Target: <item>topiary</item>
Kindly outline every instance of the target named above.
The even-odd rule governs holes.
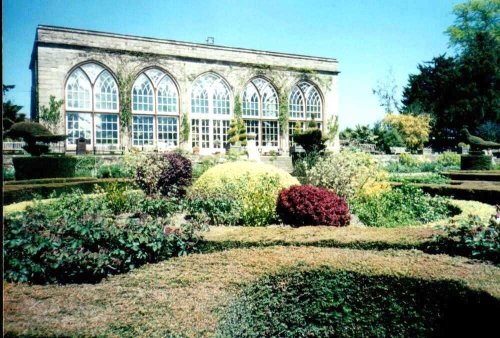
[[[193,185],[188,195],[191,200],[211,199],[212,200],[228,200],[235,201],[234,206],[240,208],[238,211],[240,216],[239,223],[246,225],[266,225],[276,220],[276,200],[281,190],[290,186],[299,184],[298,180],[282,170],[271,165],[260,163],[252,162],[237,161],[217,165],[209,169],[204,173],[200,177]]]
[[[184,195],[186,191],[186,187],[190,185],[192,177],[192,166],[190,160],[176,152],[163,153],[165,154],[155,153],[151,153],[144,156],[136,165],[136,173],[135,178],[136,182],[148,195],[152,195],[158,193],[165,195],[172,193],[179,195]]]
[[[298,226],[311,225],[345,226],[349,224],[350,218],[349,209],[345,200],[327,189],[315,187],[311,185],[297,185],[283,190],[279,193],[276,209],[277,213],[285,224]]]
[[[304,149],[306,153],[313,151],[323,151],[326,147],[325,142],[329,139],[323,136],[322,131],[316,128],[309,128],[304,131],[294,132],[293,136],[293,140]]]
[[[22,138],[27,144],[22,148],[33,156],[38,156],[49,152],[49,148],[48,143],[53,143],[65,140],[68,136],[64,135],[55,135],[42,125],[35,122],[19,122],[12,125],[10,129],[3,135],[15,139]],[[46,144],[39,144],[40,142]]]

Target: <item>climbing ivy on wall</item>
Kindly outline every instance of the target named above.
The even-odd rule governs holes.
[[[181,125],[180,142],[188,142],[190,134],[190,127],[189,120],[186,112],[182,116]]]
[[[235,117],[239,118],[242,117],[242,108],[241,103],[240,96],[237,94],[234,99],[234,113]]]
[[[288,105],[288,94],[287,96],[282,89],[278,92],[279,98],[279,114],[278,118],[281,131],[282,135],[283,134],[287,131],[288,125],[289,116]]]
[[[338,116],[331,116],[328,121],[327,124],[327,130],[328,138],[333,142],[338,132],[339,126]]]

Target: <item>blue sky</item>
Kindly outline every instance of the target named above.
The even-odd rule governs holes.
[[[3,0],[3,83],[17,85],[8,97],[24,107],[23,111],[29,112],[30,98],[30,72],[28,68],[37,24],[43,24],[202,43],[209,36],[215,36],[215,44],[337,58],[340,66],[339,85],[339,111],[341,128],[358,124],[372,123],[382,118],[384,113],[372,91],[378,80],[383,80],[391,68],[400,90],[407,82],[408,75],[416,72],[416,65],[445,52],[450,53],[447,36],[443,32],[455,20],[451,12],[454,5],[463,1],[443,0],[296,0],[251,0],[247,1],[213,0],[141,1],[70,0]]]

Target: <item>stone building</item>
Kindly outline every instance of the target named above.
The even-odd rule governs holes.
[[[232,118],[240,112],[248,131],[257,134],[257,146],[260,151],[281,150],[286,152],[291,144],[291,132],[299,121],[303,128],[311,121],[328,133],[336,122],[338,95],[337,85],[338,63],[335,59],[176,41],[49,26],[38,26],[30,66],[32,73],[32,119],[36,119],[39,107],[48,105],[51,96],[64,101],[58,131],[69,135],[66,144],[67,151],[74,151],[77,138],[84,136],[89,148],[101,151],[134,147],[147,150],[180,147],[189,150],[196,147],[203,154],[222,152],[228,140],[227,133]],[[335,147],[339,141],[331,141],[329,147]]]

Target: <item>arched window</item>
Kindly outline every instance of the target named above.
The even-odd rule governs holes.
[[[117,147],[119,142],[118,113],[118,87],[115,79],[108,70],[96,63],[90,62],[81,65],[73,70],[68,76],[65,88],[66,130],[68,135],[67,142],[68,149],[76,148],[76,141],[81,137],[85,137],[87,144],[101,148],[113,148]]]
[[[300,123],[303,130],[306,128],[309,123],[314,123],[317,128],[322,129],[322,103],[320,94],[317,88],[309,82],[301,81],[292,88],[289,98],[289,115],[290,119],[289,124],[289,142],[291,146],[293,143],[292,136],[297,124]]]
[[[227,133],[230,125],[231,105],[231,95],[229,87],[223,79],[218,75],[214,73],[207,73],[199,77],[193,84],[191,95],[191,116],[192,146],[207,149],[222,149],[229,139]]]
[[[258,77],[251,80],[246,86],[242,96],[242,112],[247,131],[247,133],[252,133],[256,134],[256,141],[257,145],[264,149],[269,148],[276,148],[279,144],[279,125],[277,120],[278,116],[278,96],[274,87],[265,78]]]
[[[178,146],[179,112],[178,89],[173,80],[167,73],[160,69],[156,68],[150,68],[141,73],[137,78],[132,89],[132,142],[134,146],[142,147],[155,145],[159,149],[168,149]]]

